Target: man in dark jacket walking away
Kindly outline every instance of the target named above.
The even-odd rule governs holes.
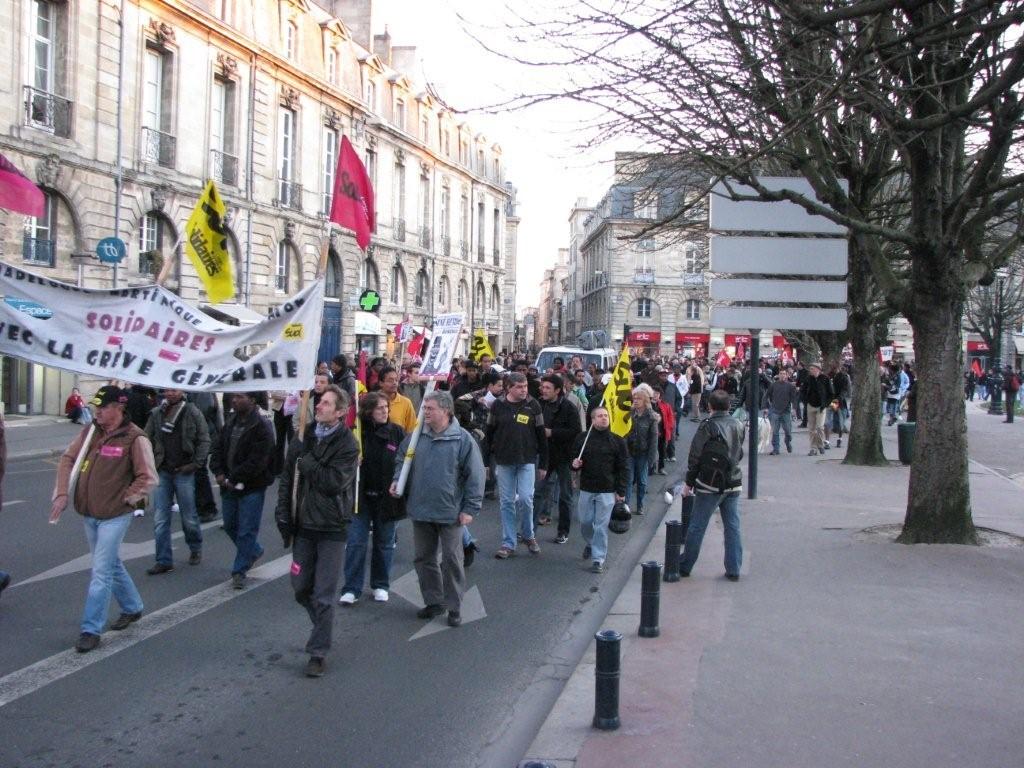
[[[543,480],[537,482],[534,500],[534,525],[547,525],[551,520],[549,512],[553,489],[558,495],[558,525],[555,543],[562,544],[567,543],[574,504],[572,482],[572,473],[570,462],[573,456],[571,449],[574,440],[581,430],[580,418],[576,407],[563,395],[564,381],[561,376],[550,374],[541,379],[541,406],[545,425],[544,429],[548,444],[548,460],[547,473]]]
[[[608,527],[615,501],[624,501],[628,482],[628,466],[629,456],[625,440],[609,430],[610,418],[607,409],[602,406],[592,412],[592,427],[589,437],[584,433],[577,437],[572,448],[572,469],[580,472],[580,487],[578,509],[582,535],[585,542],[582,558],[592,560],[591,571],[597,573],[603,571],[607,553]]]
[[[159,480],[154,496],[154,514],[155,564],[146,571],[150,575],[162,574],[174,570],[171,540],[171,528],[173,517],[172,502],[176,500],[185,539],[190,551],[189,565],[200,564],[203,538],[197,511],[195,492],[195,475],[200,471],[205,473],[210,444],[206,419],[196,405],[185,400],[184,391],[166,388],[163,403],[151,412],[144,431],[152,444]]]
[[[763,394],[760,406],[764,413],[768,416],[771,426],[771,438],[772,446],[771,455],[780,455],[780,426],[784,430],[787,452],[792,452],[792,424],[793,414],[799,412],[800,401],[798,392],[794,384],[789,381],[789,369],[783,368],[779,373],[778,377]]]
[[[691,443],[685,477],[684,496],[695,494],[692,516],[687,532],[680,567],[680,574],[688,577],[697,560],[708,523],[715,510],[720,509],[724,530],[725,570],[727,578],[732,581],[739,580],[742,558],[739,513],[739,500],[742,487],[743,425],[729,414],[730,398],[725,391],[715,391],[708,397],[712,415],[700,424]]]
[[[415,555],[414,564],[425,605],[416,615],[422,619],[431,619],[448,610],[447,623],[454,628],[461,625],[461,602],[465,587],[464,560],[462,530],[481,509],[484,478],[483,464],[475,439],[454,419],[454,403],[449,393],[435,391],[425,396],[422,405],[423,427],[407,479],[407,510],[413,525]],[[411,438],[407,435],[399,449],[390,494],[397,498],[397,484]],[[438,549],[442,559],[438,565]]]
[[[296,601],[306,609],[313,626],[305,648],[310,657],[305,669],[306,676],[319,677],[324,673],[324,660],[331,646],[335,600],[345,547],[345,528],[354,506],[356,470],[359,458],[359,448],[353,435],[343,422],[349,406],[347,395],[336,385],[328,385],[315,410],[315,427],[306,430],[303,441],[292,442],[280,481],[275,518],[285,546],[294,543],[291,579]]]
[[[233,412],[214,446],[211,456],[211,470],[221,491],[222,513],[225,531],[236,545],[236,555],[232,568],[232,584],[237,589],[244,589],[247,573],[264,552],[258,540],[266,488],[273,483],[272,464],[275,445],[273,428],[269,421],[260,414],[257,404],[266,400],[263,392],[248,392],[232,394]]]

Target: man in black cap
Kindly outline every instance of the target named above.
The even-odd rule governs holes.
[[[152,447],[144,432],[127,416],[128,392],[114,386],[103,386],[88,403],[93,407],[95,428],[85,427],[62,455],[58,467],[50,515],[50,524],[56,524],[68,502],[69,494],[73,493],[75,510],[82,516],[92,558],[92,571],[76,649],[81,654],[97,648],[105,624],[112,593],[122,612],[109,629],[123,630],[141,617],[143,608],[141,597],[119,556],[119,549],[132,519],[132,511],[143,506],[148,493],[157,483]],[[80,452],[83,456],[73,488],[71,475]]]

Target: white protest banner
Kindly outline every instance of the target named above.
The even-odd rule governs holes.
[[[433,332],[427,356],[421,367],[419,375],[424,378],[447,378],[450,372],[451,365],[460,336],[464,321],[464,313],[454,313],[436,316],[433,325]]]
[[[890,346],[883,346],[879,348],[879,358],[880,362],[889,362],[893,360],[894,350],[894,346],[888,345]]]
[[[155,285],[118,289],[84,289],[0,263],[0,333],[0,353],[74,372],[154,387],[199,391],[291,390],[311,387],[319,343],[323,302],[323,280],[317,280],[270,311],[265,321],[242,327],[225,325],[192,306],[167,289]],[[28,302],[36,306],[32,314],[19,310],[16,306]],[[234,353],[246,347],[251,356],[243,359]]]

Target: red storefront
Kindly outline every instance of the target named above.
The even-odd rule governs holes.
[[[773,356],[778,359],[782,365],[793,365],[795,362],[795,354],[792,345],[787,342],[784,336],[777,334],[773,336]],[[762,354],[763,358],[769,356]]]
[[[986,372],[989,366],[990,356],[989,346],[982,340],[969,340],[966,342],[967,350],[967,361],[968,365]],[[977,366],[971,365],[977,360]]]
[[[650,357],[658,354],[661,335],[659,331],[631,331],[627,338],[627,343],[630,348],[632,354],[645,357]]]
[[[747,334],[725,334],[724,338],[725,350],[730,359],[741,363],[746,357],[749,352],[752,341],[751,335]]]
[[[677,332],[675,338],[676,355],[679,355],[692,358],[706,358],[711,334],[705,333]]]

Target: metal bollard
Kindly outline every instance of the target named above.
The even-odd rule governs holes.
[[[660,632],[659,622],[660,604],[660,597],[661,565],[655,561],[648,561],[641,564],[642,570],[641,611],[640,626],[638,631],[639,637],[650,638],[659,636]]]
[[[681,521],[670,520],[665,523],[666,528],[665,547],[665,563],[663,579],[666,583],[676,582],[680,580],[679,562],[683,538]]]
[[[603,730],[614,730],[620,726],[619,708],[620,652],[622,635],[614,630],[604,630],[596,633],[595,701],[595,714],[593,720],[593,727]]]

